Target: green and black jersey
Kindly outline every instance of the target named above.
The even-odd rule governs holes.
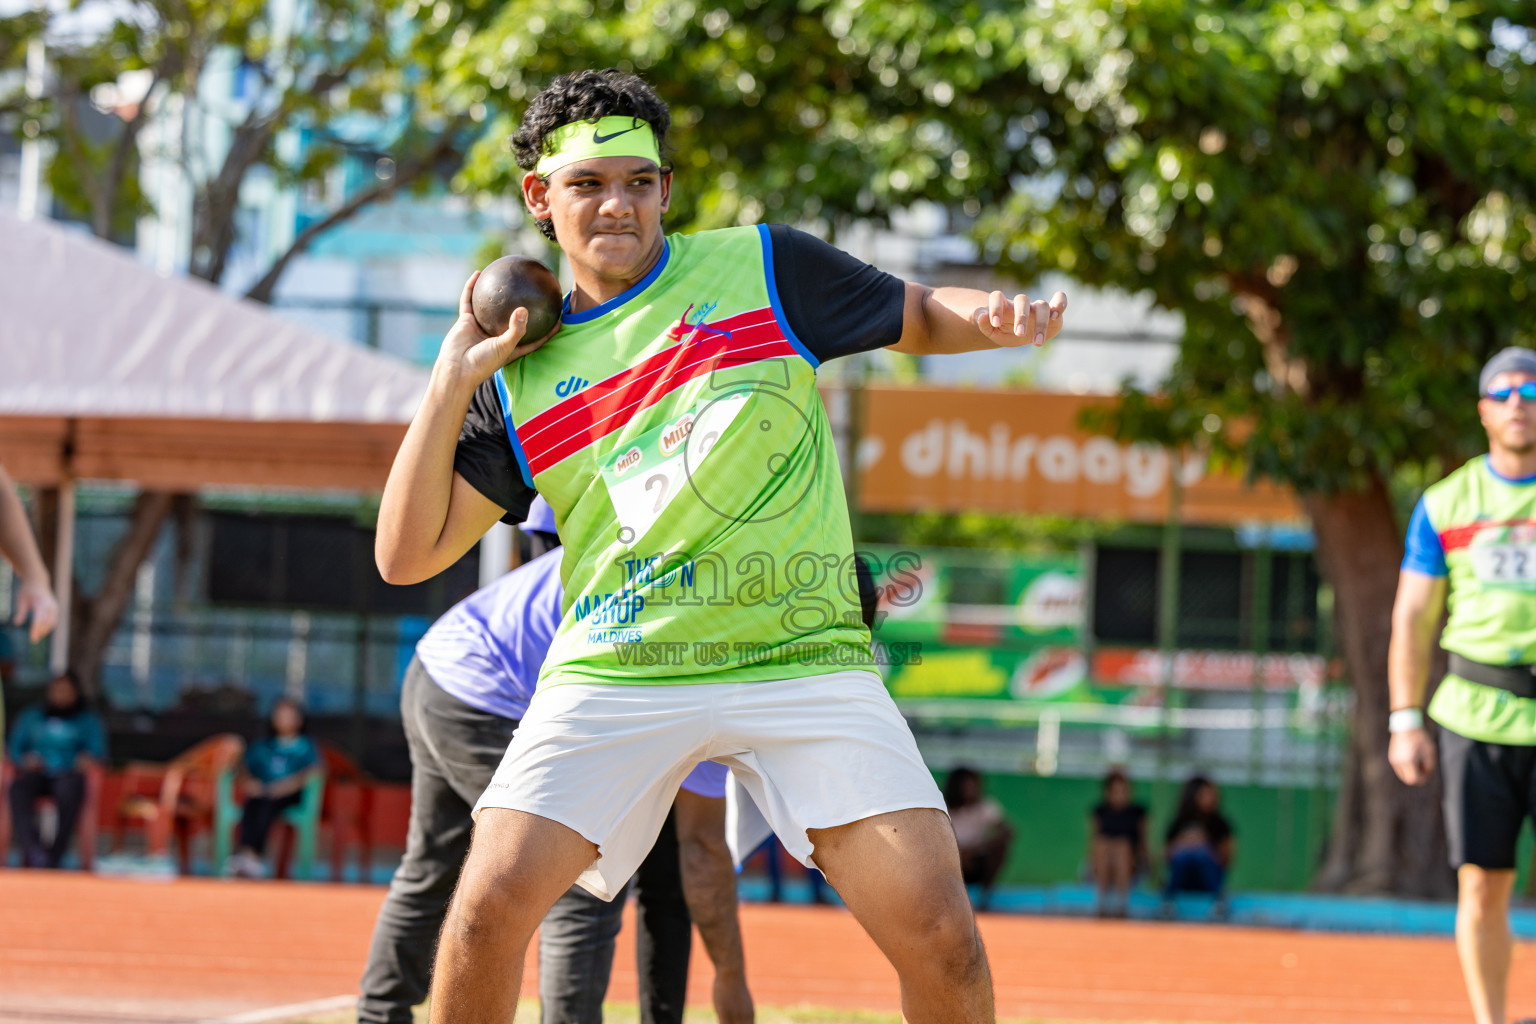
[[[758,226],[670,236],[658,265],[629,291],[595,308],[564,316],[562,330],[546,346],[508,366],[479,390],[461,435],[455,468],[480,491],[519,519],[535,490],[551,504],[565,548],[563,616],[540,682],[711,683],[784,679],[873,666],[860,606],[848,512],[830,425],[815,384],[817,365],[829,358],[891,345],[901,337],[905,284],[806,234],[789,228]]]

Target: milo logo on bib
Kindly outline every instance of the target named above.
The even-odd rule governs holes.
[[[615,475],[621,475],[638,466],[642,462],[643,456],[639,447],[631,447],[615,460],[613,468]]]
[[[634,442],[600,467],[620,528],[618,540],[631,549],[642,539],[676,496],[689,488],[722,435],[726,432],[744,404],[744,396],[728,396],[688,410],[673,420],[636,438]]]
[[[684,444],[692,430],[694,423],[694,415],[690,412],[684,414],[678,421],[663,428],[660,440],[660,451],[665,456],[670,456]]]

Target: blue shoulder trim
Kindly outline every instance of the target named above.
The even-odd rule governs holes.
[[[771,305],[774,315],[786,338],[801,356],[807,361],[814,371],[819,369],[820,362],[797,337],[788,321],[781,304],[776,282],[771,235],[768,225],[760,224],[757,227],[761,240],[765,278]]]
[[[1414,508],[1405,539],[1405,554],[1401,565],[1402,569],[1416,572],[1427,576],[1442,577],[1449,576],[1443,543],[1429,518],[1426,505],[1422,497]]]
[[[502,410],[505,429],[514,455],[525,483],[531,488],[535,487],[527,459],[516,433],[510,409],[510,400],[502,370],[498,370],[493,376]]]
[[[569,324],[579,324],[592,321],[618,308],[637,296],[652,284],[660,275],[668,264],[670,256],[670,242],[664,239],[664,247],[663,252],[654,267],[637,283],[619,295],[581,313],[570,313],[570,293],[567,294],[562,305],[562,322]]]

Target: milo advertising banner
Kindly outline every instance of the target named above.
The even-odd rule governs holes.
[[[899,700],[976,700],[1034,704],[1061,703],[1157,707],[1163,703],[1162,685],[1170,679],[1176,690],[1168,703],[1181,704],[1181,693],[1200,691],[1251,692],[1254,687],[1296,695],[1299,707],[1315,703],[1340,670],[1318,654],[1258,654],[1242,651],[1180,650],[1168,655],[1154,649],[1094,645],[1090,660],[1084,631],[1088,581],[1075,554],[1027,555],[1006,552],[870,546],[860,551],[872,563],[881,595],[875,646],[889,692]]]
[[[871,547],[860,551],[872,560],[881,592],[880,623],[875,635],[889,691],[898,699],[983,698],[1002,700],[1097,700],[1090,691],[1083,651],[1085,580],[1076,555],[1022,555],[995,552]]]

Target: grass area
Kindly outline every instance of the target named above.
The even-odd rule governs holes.
[[[758,1007],[756,1016],[757,1024],[901,1024],[900,1014],[825,1009],[808,1007],[788,1008]],[[638,1024],[639,1014],[636,1004],[609,1003],[604,1006],[604,1024]],[[355,1024],[355,1014],[352,1009],[310,1018],[297,1024]],[[525,1001],[520,1005],[514,1024],[539,1024],[539,1009],[537,1001]],[[714,1024],[717,1016],[707,1009],[690,1009],[685,1014],[685,1024]],[[416,1024],[426,1024],[426,1010],[424,1006],[416,1009]],[[1048,1024],[1048,1022],[1013,1020],[998,1024]]]

